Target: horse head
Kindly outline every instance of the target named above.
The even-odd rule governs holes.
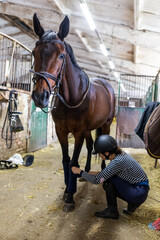
[[[56,87],[58,87],[62,80],[64,74],[65,68],[66,48],[65,50],[64,38],[68,35],[69,31],[69,20],[67,15],[61,23],[57,34],[52,31],[44,31],[36,14],[34,14],[33,18],[33,22],[34,30],[39,39],[36,43],[35,47],[32,52],[34,56],[34,70],[30,70],[30,72],[34,73],[33,82],[34,80],[34,89],[32,93],[32,98],[34,102],[37,107],[43,108],[48,106],[50,96]]]

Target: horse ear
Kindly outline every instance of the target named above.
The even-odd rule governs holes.
[[[37,36],[38,34],[39,38],[44,34],[44,30],[42,26],[41,25],[36,13],[35,13],[33,17],[33,22],[34,30]]]
[[[64,40],[64,38],[68,35],[69,31],[69,25],[70,21],[69,23],[69,17],[68,19],[67,15],[61,23],[59,28],[58,35],[57,33],[58,37],[62,40]]]

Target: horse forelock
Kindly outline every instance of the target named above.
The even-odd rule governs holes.
[[[47,41],[48,42],[54,39],[56,39],[56,35],[57,36],[55,32],[51,30],[49,30],[45,32],[40,39],[40,40],[42,43]]]

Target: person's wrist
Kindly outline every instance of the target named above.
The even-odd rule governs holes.
[[[81,178],[84,171],[82,169],[80,172],[80,173]]]

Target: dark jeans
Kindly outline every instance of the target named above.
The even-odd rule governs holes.
[[[114,186],[117,193],[118,193],[117,196],[125,201],[129,203],[131,203],[138,206],[142,204],[146,199],[148,195],[149,187],[147,186],[136,186],[135,184],[131,184],[120,178],[116,176],[113,177],[109,179],[105,182],[103,183],[111,182]]]

